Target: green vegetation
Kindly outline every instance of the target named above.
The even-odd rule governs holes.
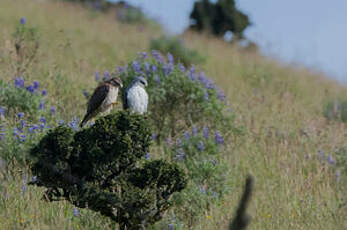
[[[203,64],[206,60],[206,58],[201,55],[197,50],[192,50],[185,46],[183,40],[176,37],[174,37],[165,36],[155,39],[150,40],[150,50],[157,50],[164,54],[170,53],[175,59],[184,64],[187,66],[194,64]]]
[[[334,120],[338,121],[347,122],[347,100],[343,100],[335,99],[325,104],[324,109],[324,116],[325,116],[327,120]]]
[[[282,65],[250,52],[244,53],[222,41],[186,31],[182,38],[187,46],[209,57],[206,62],[195,67],[197,75],[203,70],[225,92],[225,104],[215,100],[232,119],[231,125],[225,125],[225,130],[208,125],[208,140],[204,135],[204,122],[197,121],[185,124],[186,118],[181,117],[174,135],[167,131],[160,142],[156,139],[143,160],[138,162],[138,172],[131,177],[134,184],[156,173],[161,164],[166,171],[166,161],[170,165],[178,165],[187,175],[187,187],[180,193],[172,194],[172,207],[161,220],[154,225],[154,229],[200,229],[212,230],[229,228],[230,219],[238,205],[246,176],[251,173],[255,179],[254,189],[248,212],[252,219],[248,229],[345,229],[347,225],[345,214],[347,209],[345,192],[347,188],[345,158],[346,127],[340,120],[327,120],[324,115],[324,104],[337,98],[347,98],[346,88],[315,73]],[[133,60],[138,60],[143,69],[146,61],[153,65],[154,59],[140,60],[136,59],[138,52],[149,50],[148,43],[154,37],[163,36],[162,32],[146,24],[141,31],[136,25],[117,23],[112,13],[97,14],[77,4],[47,0],[43,1],[1,0],[0,5],[0,68],[1,86],[9,92],[0,96],[0,151],[1,155],[0,192],[0,229],[53,229],[105,229],[115,229],[112,219],[86,208],[77,207],[68,201],[48,202],[41,198],[46,194],[43,186],[27,186],[28,182],[40,178],[42,174],[32,175],[27,159],[31,149],[60,128],[55,129],[61,123],[74,138],[88,132],[94,128],[77,131],[78,119],[84,115],[86,106],[83,90],[90,92],[98,85],[94,78],[116,71],[116,66],[125,66],[128,62],[128,68],[133,68]],[[26,18],[26,28],[35,27],[39,35],[39,44],[34,61],[21,73],[25,86],[15,87],[14,80],[21,80],[16,68],[17,59],[14,33],[22,17]],[[199,83],[192,85],[201,100]],[[39,90],[32,91],[32,87],[35,81],[39,81]],[[148,91],[154,94],[155,76]],[[188,74],[176,78],[185,77],[184,82],[191,85]],[[36,111],[40,105],[42,98],[46,104],[42,110]],[[160,74],[160,83],[170,82]],[[172,74],[177,74],[179,70],[176,65]],[[234,132],[233,128],[241,129],[243,133]],[[125,72],[130,79],[133,73]],[[44,88],[47,95],[41,96]],[[21,120],[25,120],[26,125],[22,126]],[[32,110],[25,110],[27,104]]]
[[[151,142],[151,133],[148,123],[143,116],[130,114],[126,112],[119,112],[114,115],[109,115],[99,120],[91,127],[75,133],[72,128],[61,126],[51,131],[41,139],[40,143],[31,149],[32,163],[32,173],[37,176],[31,184],[47,187],[44,198],[50,201],[56,201],[62,199],[66,199],[78,207],[91,209],[104,215],[119,223],[120,229],[143,229],[160,220],[166,210],[170,207],[172,194],[182,190],[186,185],[186,179],[184,173],[176,164],[158,160],[147,162],[141,167],[135,166],[140,159],[145,157]]]
[[[177,134],[182,133],[194,125],[201,128],[206,126],[215,130],[221,130],[223,135],[230,135],[234,132],[240,131],[233,125],[234,115],[228,111],[228,107],[223,90],[217,87],[214,82],[210,79],[202,72],[197,72],[193,66],[188,69],[181,63],[175,63],[172,55],[168,53],[166,62],[163,55],[156,51],[152,51],[153,58],[146,53],[140,53],[138,58],[124,67],[118,67],[118,73],[121,78],[126,89],[128,84],[136,77],[140,75],[146,77],[149,85],[146,89],[149,95],[149,116],[155,129],[156,138],[159,142],[168,138],[175,138]]]

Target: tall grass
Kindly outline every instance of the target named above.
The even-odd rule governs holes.
[[[250,53],[240,53],[237,49],[222,41],[187,32],[183,37],[188,47],[203,51],[209,58],[205,64],[200,67],[224,89],[238,124],[246,128],[246,136],[227,144],[227,150],[222,159],[230,168],[231,193],[218,204],[211,206],[200,219],[195,229],[227,229],[232,214],[231,210],[237,206],[246,175],[251,174],[255,177],[255,188],[249,209],[252,220],[249,229],[347,229],[346,208],[342,201],[346,198],[346,175],[342,175],[338,183],[336,176],[336,167],[327,161],[329,153],[335,159],[334,151],[344,146],[347,130],[343,123],[326,120],[323,115],[323,106],[325,102],[337,98],[347,98],[346,88],[316,73],[278,63],[273,60]],[[136,25],[118,24],[113,14],[102,14],[87,10],[78,5],[46,0],[0,0],[0,78],[5,81],[13,79],[15,73],[10,66],[13,47],[11,36],[15,25],[21,17],[25,17],[28,23],[36,26],[40,30],[41,42],[36,62],[32,64],[23,77],[30,82],[37,80],[47,88],[49,100],[54,104],[64,120],[68,120],[75,116],[81,117],[85,109],[85,99],[82,93],[84,89],[92,90],[96,85],[94,78],[94,72],[114,71],[117,65],[123,65],[136,56],[137,52],[147,50],[148,41],[163,34],[149,26],[140,30]],[[91,229],[114,229],[109,221],[98,214],[85,210],[74,211],[73,207],[66,202],[48,203],[41,199],[44,190],[34,187],[23,188],[23,176],[30,177],[24,167],[13,166],[11,171],[1,173],[0,229]]]

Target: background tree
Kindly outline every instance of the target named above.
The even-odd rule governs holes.
[[[226,32],[231,31],[236,38],[240,39],[244,38],[243,32],[251,24],[247,15],[237,9],[236,5],[235,0],[219,0],[215,3],[212,3],[208,0],[202,0],[195,3],[192,11],[190,17],[194,22],[190,28],[199,31],[206,31],[220,37],[220,36],[224,36]]]

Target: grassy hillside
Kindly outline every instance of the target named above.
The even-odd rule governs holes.
[[[212,38],[187,32],[182,36],[188,46],[199,50],[208,60],[200,67],[225,91],[238,125],[245,127],[247,135],[227,144],[227,153],[223,157],[230,167],[231,175],[232,192],[218,205],[211,207],[202,218],[196,229],[226,229],[238,201],[246,175],[251,173],[255,178],[255,190],[249,210],[252,217],[250,229],[347,229],[346,206],[341,204],[346,196],[347,177],[343,173],[339,184],[336,177],[337,168],[328,163],[326,159],[330,153],[335,160],[334,152],[345,145],[347,130],[343,123],[328,121],[323,117],[323,105],[331,99],[347,97],[347,89],[320,75],[301,69],[284,65],[252,53],[243,53],[226,43]],[[47,96],[64,120],[70,120],[75,116],[81,118],[84,114],[86,101],[82,93],[83,89],[92,90],[96,85],[94,78],[94,72],[114,71],[117,66],[123,65],[136,56],[138,52],[147,51],[150,39],[163,34],[155,28],[124,25],[117,23],[113,14],[105,15],[71,4],[45,0],[0,0],[0,80],[12,81],[15,71],[10,59],[14,51],[12,37],[15,26],[21,17],[25,17],[28,24],[38,27],[40,35],[40,45],[37,61],[33,63],[23,77],[28,81],[39,80],[41,85],[49,91]],[[114,229],[109,220],[87,210],[80,210],[80,215],[75,217],[73,206],[66,202],[47,203],[41,200],[43,189],[30,186],[23,191],[23,169],[15,166],[11,177],[0,177],[4,189],[0,199],[0,229]],[[319,159],[318,150],[325,151],[324,159]]]

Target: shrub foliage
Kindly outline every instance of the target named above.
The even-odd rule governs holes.
[[[185,175],[178,165],[160,160],[142,162],[141,160],[149,150],[151,139],[151,130],[148,121],[143,116],[131,114],[123,111],[116,114],[112,114],[97,120],[95,124],[89,128],[76,132],[69,127],[61,126],[51,131],[31,150],[32,162],[32,173],[38,177],[32,184],[46,187],[45,197],[50,201],[64,199],[81,208],[88,208],[109,217],[119,223],[121,229],[143,229],[161,219],[164,212],[170,207],[172,194],[185,188],[187,182]]]
[[[163,53],[171,53],[175,59],[181,62],[186,65],[199,64],[204,63],[205,61],[205,57],[201,56],[201,54],[196,50],[192,50],[185,46],[182,40],[176,37],[163,36],[161,37],[156,39],[152,39],[150,42],[150,49],[153,50],[157,50]]]
[[[153,50],[152,54],[153,58],[151,58],[145,53],[141,53],[141,57],[130,63],[124,67],[120,67],[118,71],[124,85],[127,86],[135,77],[140,76],[146,77],[148,84],[147,90],[149,97],[149,106],[148,113],[154,127],[154,131],[159,141],[169,136],[174,137],[186,130],[194,125],[201,127],[204,125],[214,129],[219,129],[221,132],[229,134],[237,130],[234,124],[234,115],[229,111],[225,97],[224,92],[214,84],[212,80],[205,76],[204,72],[197,72],[193,65],[189,70],[181,63],[174,63],[174,57],[170,54],[167,55],[167,62],[159,52]]]
[[[324,105],[324,115],[327,120],[335,120],[345,122],[347,122],[347,100],[335,99],[337,100],[330,101]]]

